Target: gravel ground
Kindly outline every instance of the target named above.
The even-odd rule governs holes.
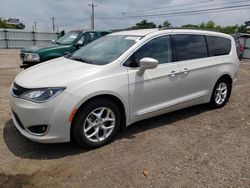
[[[18,67],[19,59],[19,50],[0,50],[0,178],[0,187],[250,187],[250,68],[250,61],[241,62],[239,77],[237,84],[233,90],[230,102],[223,109],[211,110],[205,105],[197,106],[136,123],[120,134],[117,140],[110,144],[99,149],[87,151],[82,149],[73,143],[46,145],[31,142],[19,134],[11,120],[11,114],[8,102],[8,90],[16,74],[21,71]]]

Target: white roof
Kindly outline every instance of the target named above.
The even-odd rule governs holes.
[[[134,30],[122,31],[113,33],[110,35],[125,35],[140,36],[144,36],[154,32],[159,31],[159,29],[140,29],[138,30]]]
[[[159,29],[155,28],[153,29],[148,29],[132,30],[116,32],[115,32],[110,35],[122,35],[139,36],[145,36],[150,34],[167,33],[171,33],[180,34],[184,33],[189,34],[197,34],[212,35],[224,37],[229,37],[229,35],[223,33],[211,31],[195,29],[177,28]]]

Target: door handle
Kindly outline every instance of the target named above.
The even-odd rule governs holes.
[[[187,74],[188,74],[188,68],[184,68],[182,72],[182,73]]]
[[[171,77],[175,77],[176,73],[176,71],[171,71],[170,74]]]

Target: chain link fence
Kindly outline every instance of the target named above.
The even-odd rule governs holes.
[[[0,48],[6,49],[7,48],[22,48],[29,47],[35,45],[43,45],[50,44],[52,40],[56,40],[58,37],[59,33],[53,32],[41,32],[27,31],[12,29],[0,29]]]

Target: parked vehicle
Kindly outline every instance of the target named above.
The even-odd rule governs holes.
[[[235,35],[234,36],[234,37],[236,41],[237,49],[238,53],[240,56],[240,58],[245,59],[250,59],[250,34],[244,33],[239,33]]]
[[[236,46],[237,54],[240,60],[242,59],[243,51],[244,53],[244,46],[242,45],[240,41],[240,37],[237,35],[232,36],[234,37]]]
[[[156,29],[126,31],[114,33],[101,38],[76,51],[72,56],[59,58],[28,69],[17,76],[10,90],[10,105],[13,112],[13,122],[22,135],[34,141],[45,143],[67,142],[73,139],[83,146],[88,147],[98,147],[108,143],[115,137],[121,127],[126,126],[138,121],[155,116],[187,107],[209,102],[212,107],[219,108],[226,104],[230,96],[232,88],[237,78],[237,73],[239,69],[239,62],[233,37],[221,33],[197,30],[173,29],[160,30]]]
[[[105,31],[90,31],[79,30],[75,31],[72,31],[55,41],[50,45],[33,46],[29,48],[23,49],[22,48],[20,56],[22,63],[20,66],[22,68],[27,68],[42,62],[56,58],[60,57],[73,52],[84,46],[89,43],[97,39],[110,33],[111,32]]]

